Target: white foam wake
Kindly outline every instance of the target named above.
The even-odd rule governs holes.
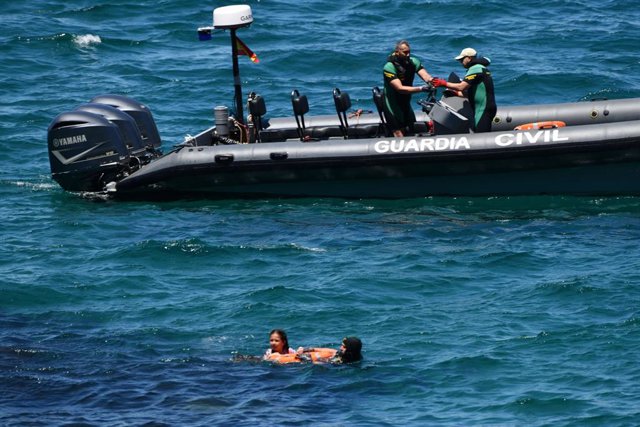
[[[78,35],[74,36],[73,41],[77,46],[81,48],[85,48],[90,46],[94,44],[99,44],[102,42],[100,37],[96,35],[88,34],[83,35]]]

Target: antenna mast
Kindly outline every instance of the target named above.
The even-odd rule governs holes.
[[[236,110],[238,117],[236,118],[240,123],[244,124],[243,101],[240,75],[238,61],[238,54],[236,29],[250,26],[253,21],[252,11],[250,5],[232,5],[214,9],[213,14],[213,25],[214,29],[229,29],[231,36],[233,71],[235,94]]]

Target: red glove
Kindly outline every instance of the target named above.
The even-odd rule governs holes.
[[[445,87],[446,89],[447,82],[446,80],[439,78],[434,78],[431,82],[432,85],[437,88],[438,87]]]

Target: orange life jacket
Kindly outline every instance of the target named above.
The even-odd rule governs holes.
[[[299,363],[308,361],[307,354],[309,357],[311,362],[316,363],[325,363],[336,354],[337,350],[329,348],[313,348],[313,351],[303,353],[302,357],[296,354],[284,354],[274,353],[269,356],[267,360],[277,363],[283,364],[294,363]]]

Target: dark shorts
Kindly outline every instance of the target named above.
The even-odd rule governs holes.
[[[384,115],[389,128],[393,131],[402,130],[402,131],[409,130],[409,132],[413,132],[414,124],[416,120],[415,114],[410,103],[396,106],[392,112],[387,106],[385,102]]]
[[[498,108],[489,108],[483,112],[479,119],[477,124],[474,129],[474,132],[478,133],[485,132],[490,132],[493,119],[495,116]]]

